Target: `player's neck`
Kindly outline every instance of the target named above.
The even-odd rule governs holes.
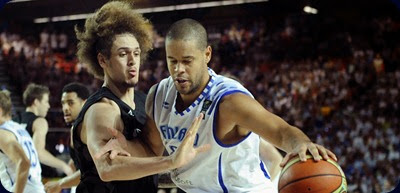
[[[11,120],[11,116],[1,116],[0,119],[0,125],[4,124],[5,122]]]
[[[31,112],[37,116],[38,116],[38,111],[36,107],[32,106],[26,108],[26,112]]]
[[[135,105],[133,101],[134,97],[134,87],[128,87],[120,85],[115,84],[110,82],[105,81],[103,85],[105,87],[106,87],[111,90],[111,92],[127,104],[132,108],[135,109]]]

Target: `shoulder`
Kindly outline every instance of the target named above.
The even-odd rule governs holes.
[[[174,83],[172,78],[170,77],[166,77],[168,78],[165,78],[158,83],[158,84],[152,86],[155,87],[155,92],[158,94],[160,92],[166,91],[174,87]]]
[[[93,104],[90,106],[85,114],[85,118],[87,116],[106,116],[110,114],[116,113],[120,114],[119,107],[113,100],[106,98],[102,98],[97,102]]]
[[[152,117],[153,111],[153,105],[156,92],[159,85],[160,84],[156,84],[152,86],[149,91],[146,99],[146,107],[145,105],[146,114],[151,117]]]
[[[39,128],[40,129],[47,129],[48,125],[48,123],[46,119],[42,117],[38,117],[33,121],[32,130],[34,131]]]
[[[4,129],[1,129],[0,127],[0,139],[1,137],[0,144],[1,146],[8,145],[10,142],[18,140],[17,139],[15,135],[15,134],[8,130]]]
[[[219,75],[215,77],[215,79],[213,85],[211,89],[210,97],[213,101],[217,101],[221,102],[221,100],[226,99],[239,94],[241,95],[245,95],[251,97],[253,97],[251,93],[242,85],[238,82],[232,79],[228,78]]]
[[[219,102],[219,114],[221,114],[227,117],[231,117],[234,121],[235,120],[243,118],[248,118],[255,114],[256,113],[260,113],[261,109],[259,108],[261,107],[257,101],[249,95],[245,93],[239,92],[236,92],[229,94],[222,97]]]
[[[245,93],[241,92],[238,91],[238,92],[227,93],[226,95],[222,96],[222,98],[220,100],[220,108],[231,110],[232,110],[247,104],[249,102],[255,101],[254,100],[252,97]]]

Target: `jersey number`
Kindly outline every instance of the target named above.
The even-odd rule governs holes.
[[[31,164],[32,167],[35,167],[36,166],[38,162],[36,161],[38,160],[36,152],[33,148],[33,146],[32,142],[28,141],[24,141],[24,146],[27,148],[29,157]]]

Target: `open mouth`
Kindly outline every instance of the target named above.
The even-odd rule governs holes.
[[[187,82],[188,82],[188,80],[183,78],[176,78],[175,81],[179,84],[183,84]]]
[[[181,84],[181,83],[185,83],[187,81],[185,80],[177,80],[177,82]]]

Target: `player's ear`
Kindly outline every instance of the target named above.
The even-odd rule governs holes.
[[[212,54],[212,50],[211,46],[207,46],[205,52],[206,58],[206,62],[209,63],[211,59]]]
[[[36,98],[37,99],[34,99],[33,103],[34,105],[38,105],[40,102],[40,100]]]
[[[100,66],[104,69],[105,68],[107,63],[106,64],[107,59],[102,53],[98,53],[97,55],[97,59]]]

